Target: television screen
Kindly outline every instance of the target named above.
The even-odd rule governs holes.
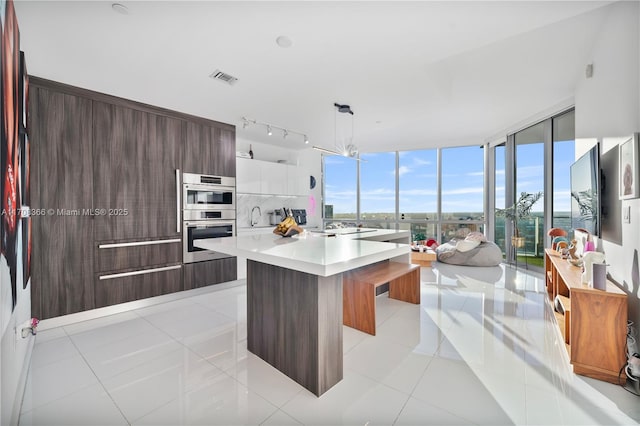
[[[600,179],[599,154],[599,144],[597,144],[570,166],[571,193],[571,218],[572,228],[583,228],[592,234],[596,235],[600,235]]]

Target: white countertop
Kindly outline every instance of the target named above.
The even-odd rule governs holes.
[[[410,245],[380,241],[388,240],[409,239],[410,231],[380,230],[368,230],[364,233],[365,227],[356,233],[350,233],[343,231],[339,236],[329,229],[325,233],[307,232],[287,239],[274,234],[254,234],[231,237],[196,240],[194,246],[277,266],[321,276],[329,276],[373,263],[410,253]]]

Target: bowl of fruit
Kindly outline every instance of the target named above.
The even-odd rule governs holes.
[[[279,235],[283,237],[289,237],[303,232],[303,228],[299,227],[293,217],[289,216],[279,223],[273,231],[273,233]]]

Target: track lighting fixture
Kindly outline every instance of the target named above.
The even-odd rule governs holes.
[[[287,139],[290,134],[302,136],[305,144],[309,144],[309,139],[306,134],[301,132],[264,122],[260,122],[254,119],[251,119],[246,117],[242,117],[242,128],[245,129],[252,125],[258,125],[265,126],[266,128],[267,135],[271,136],[274,129],[283,131],[283,139]]]

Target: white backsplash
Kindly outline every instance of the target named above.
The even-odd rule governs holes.
[[[294,197],[281,197],[270,195],[248,194],[236,194],[237,214],[237,228],[247,228],[251,227],[251,211],[257,205],[260,209],[261,215],[254,211],[254,217],[258,222],[254,227],[265,226],[270,226],[269,217],[269,213],[275,210],[281,211],[283,207],[294,209],[309,209],[308,202],[308,197],[304,196]]]

